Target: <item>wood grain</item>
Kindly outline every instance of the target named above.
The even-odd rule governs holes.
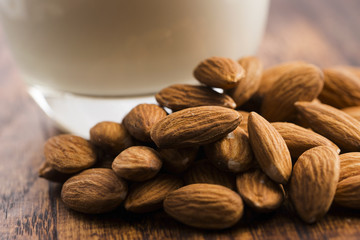
[[[294,213],[288,203],[273,214],[256,214],[247,210],[244,219],[231,229],[220,231],[205,231],[187,227],[170,218],[162,210],[152,214],[140,215],[127,213],[122,209],[112,213],[99,215],[84,215],[67,209],[59,199],[60,185],[48,182],[37,177],[38,168],[43,160],[42,148],[46,139],[58,133],[55,127],[30,98],[10,58],[4,43],[4,38],[0,33],[0,239],[348,239],[360,239],[360,212],[356,211],[333,207],[328,215],[318,223],[311,225],[304,224]],[[341,64],[360,65],[360,13],[360,2],[356,0],[340,1],[335,0],[299,1],[276,0],[272,1],[270,16],[266,33],[258,54],[267,66],[290,60],[305,60],[323,67]]]

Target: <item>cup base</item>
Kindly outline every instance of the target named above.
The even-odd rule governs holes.
[[[110,121],[121,122],[124,116],[135,106],[142,103],[156,103],[156,101],[153,94],[133,97],[92,97],[57,91],[36,86],[29,86],[28,91],[35,101],[41,108],[55,123],[60,130],[80,136],[89,139],[89,129],[100,121]]]

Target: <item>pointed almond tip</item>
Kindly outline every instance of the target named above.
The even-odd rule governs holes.
[[[253,118],[256,117],[256,118],[260,116],[259,114],[253,111],[249,113],[249,118]]]
[[[298,110],[299,108],[299,110],[308,106],[313,103],[309,102],[303,101],[297,101],[299,102],[295,102],[294,105]]]

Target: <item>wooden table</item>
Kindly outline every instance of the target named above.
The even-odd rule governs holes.
[[[305,224],[285,206],[274,213],[266,215],[247,215],[241,222],[231,229],[217,232],[199,230],[187,227],[171,219],[162,210],[153,214],[141,215],[127,214],[123,210],[113,213],[95,216],[84,215],[66,209],[59,198],[60,186],[37,177],[38,168],[43,160],[42,145],[47,138],[58,133],[54,126],[30,98],[10,59],[9,54],[3,43],[3,38],[0,34],[0,239],[172,239],[254,239],[360,239],[360,211],[332,208],[328,215],[318,223],[311,225]],[[335,0],[297,1],[273,0],[267,30],[258,54],[267,66],[284,61],[299,59],[311,62],[323,67],[340,64],[360,65],[360,1],[354,0],[341,1]]]

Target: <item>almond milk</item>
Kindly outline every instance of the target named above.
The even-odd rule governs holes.
[[[236,59],[244,55],[254,54],[261,38],[267,15],[268,0],[105,0],[0,0],[1,21],[15,60],[21,71],[24,79],[29,84],[72,93],[95,96],[123,96],[151,94],[172,83],[193,82],[192,71],[198,62],[210,56],[224,56]]]

